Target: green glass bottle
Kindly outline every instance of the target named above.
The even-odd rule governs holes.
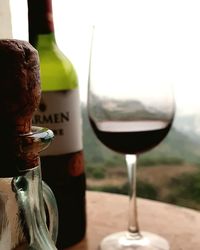
[[[81,113],[78,84],[77,75],[72,64],[59,49],[56,43],[53,20],[52,8],[52,4],[51,0],[28,0],[29,39],[29,42],[38,50],[40,61],[41,78],[42,96],[39,108],[35,113],[33,119],[33,124],[38,126],[50,128],[54,132],[55,138],[50,147],[41,153],[41,159],[42,177],[45,182],[50,186],[54,193],[57,201],[59,216],[59,228],[57,246],[61,250],[78,242],[84,237],[86,229],[85,192],[86,188],[85,181],[84,162],[84,158],[82,140]]]

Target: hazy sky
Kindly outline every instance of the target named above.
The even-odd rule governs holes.
[[[177,107],[180,113],[196,112],[200,114],[200,11],[200,0],[92,0],[53,0],[54,14],[54,20],[56,32],[56,37],[58,45],[71,60],[75,66],[78,74],[82,100],[86,100],[88,68],[89,48],[90,44],[91,28],[93,24],[111,23],[125,27],[127,23],[131,24],[130,35],[134,41],[134,45],[137,52],[135,62],[139,61],[144,72],[150,71],[154,74],[162,75],[164,81],[168,81],[174,85]],[[13,36],[20,39],[27,39],[27,23],[26,0],[10,0],[12,4]]]

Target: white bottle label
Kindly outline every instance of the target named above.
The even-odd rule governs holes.
[[[54,133],[55,137],[50,146],[39,154],[44,156],[51,155],[58,155],[71,153],[79,151],[83,149],[82,140],[82,131],[81,114],[79,96],[79,92],[77,88],[75,90],[43,92],[40,104],[38,110],[34,114],[33,121],[33,125],[37,126],[44,127],[51,129]]]

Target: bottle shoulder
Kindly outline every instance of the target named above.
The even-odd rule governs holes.
[[[48,48],[38,49],[39,56],[40,60],[40,69],[42,86],[42,90],[45,91],[61,90],[72,89],[77,88],[78,80],[77,74],[75,69],[72,63],[71,62],[62,52],[57,46],[52,46],[54,47]]]

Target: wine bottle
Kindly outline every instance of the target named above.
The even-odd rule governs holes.
[[[80,241],[84,237],[86,228],[85,193],[86,187],[85,183],[84,158],[82,139],[81,114],[77,74],[72,64],[60,50],[57,45],[55,37],[54,28],[52,6],[51,0],[28,0],[29,41],[38,51],[40,60],[41,82],[42,93],[40,105],[33,118],[33,124],[39,126],[50,128],[54,132],[55,138],[50,147],[41,153],[41,164],[43,180],[48,184],[53,191],[57,201],[59,216],[59,228],[57,246],[60,250],[72,245]]]

